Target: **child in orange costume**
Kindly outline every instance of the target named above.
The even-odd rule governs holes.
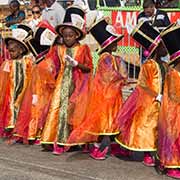
[[[180,122],[180,113],[179,115],[180,107],[180,85],[179,87],[180,75],[180,25],[173,24],[161,33],[162,40],[167,48],[170,55],[170,64],[169,62],[170,67],[165,79],[164,87],[164,91],[163,95],[161,108],[158,126],[158,150],[157,152],[160,163],[159,169],[164,171],[166,175],[171,177],[180,179]]]
[[[17,137],[15,138],[21,140],[25,143],[36,144],[40,144],[40,140],[41,132],[43,128],[47,113],[51,97],[55,86],[55,82],[56,70],[54,62],[57,57],[53,54],[54,61],[53,61],[47,57],[52,56],[52,52],[49,54],[47,54],[49,50],[51,45],[56,37],[55,33],[52,27],[46,23],[42,24],[37,30],[33,38],[28,40],[27,43],[31,52],[32,52],[35,58],[35,63],[32,71],[32,75],[31,80],[27,89],[26,90],[17,120],[16,126],[14,130],[14,135]]]
[[[122,105],[123,100],[122,95],[121,89],[125,82],[125,77],[122,76],[120,72],[121,68],[121,61],[113,56],[112,52],[116,51],[117,47],[117,42],[123,38],[123,35],[119,35],[115,33],[113,26],[107,24],[106,20],[101,18],[90,30],[91,34],[92,34],[100,45],[101,49],[99,52],[100,56],[96,72],[91,84],[90,93],[88,102],[88,106],[84,117],[82,122],[79,127],[73,130],[69,138],[68,143],[78,143],[76,144],[86,143],[94,141],[97,142],[100,140],[101,144],[100,146],[96,143],[95,146],[90,154],[92,158],[97,159],[105,159],[107,154],[110,149],[110,136],[114,135],[119,134],[118,123],[115,119],[119,109]]]
[[[60,65],[58,74],[56,82],[56,86],[53,94],[51,102],[50,107],[41,139],[41,142],[43,145],[52,144],[54,149],[53,154],[60,154],[64,152],[64,146],[67,145],[67,139],[72,128],[79,123],[75,117],[72,117],[76,111],[76,109],[80,110],[79,114],[83,114],[86,107],[87,96],[89,89],[89,80],[91,76],[92,64],[92,58],[90,52],[90,50],[87,45],[82,45],[78,42],[84,37],[84,32],[81,30],[84,26],[84,18],[83,20],[85,14],[83,10],[76,6],[72,6],[67,9],[63,24],[57,26],[56,29],[57,33],[63,37],[63,45],[59,45],[55,48],[58,55]],[[84,106],[82,107],[79,101],[82,93],[85,95],[83,100]],[[79,102],[79,104],[75,103]]]
[[[142,65],[139,76],[138,80],[138,84],[133,92],[125,102],[123,106],[118,113],[117,118],[119,122],[119,126],[120,134],[116,137],[116,141],[122,146],[128,150],[144,152],[144,158],[143,163],[148,166],[155,166],[155,160],[150,152],[155,152],[157,149],[157,130],[161,98],[163,90],[163,82],[167,68],[167,65],[161,61],[161,57],[167,56],[167,51],[161,40],[159,32],[146,22],[141,22],[132,30],[131,35],[139,44],[143,45],[148,52],[149,57],[146,62]]]
[[[20,106],[26,89],[30,80],[32,71],[32,60],[29,55],[28,57],[27,55],[29,51],[29,50],[26,44],[25,45],[25,40],[31,36],[32,36],[32,30],[28,27],[24,25],[19,25],[16,27],[18,28],[13,30],[12,35],[14,36],[5,39],[5,42],[7,46],[11,59],[9,60],[5,60],[1,66],[0,75],[0,90],[1,94],[0,101],[0,117],[1,121],[0,123],[0,127],[3,132],[7,131],[12,133],[12,131],[16,123],[16,121],[19,111]],[[7,135],[5,132],[5,136]]]

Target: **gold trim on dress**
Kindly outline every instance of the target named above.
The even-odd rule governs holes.
[[[86,133],[94,135],[105,135],[109,136],[112,135],[116,135],[120,133],[118,130],[118,132],[114,132],[113,134],[113,132],[109,133],[97,133],[89,131],[86,131]]]
[[[148,151],[157,151],[157,149],[140,149],[132,148],[127,146],[121,142],[116,138],[115,137],[115,141],[123,147],[129,150],[137,151],[141,152]]]

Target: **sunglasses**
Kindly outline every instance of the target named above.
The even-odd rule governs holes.
[[[40,11],[32,11],[32,14],[40,14]]]

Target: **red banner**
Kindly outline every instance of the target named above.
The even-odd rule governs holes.
[[[136,45],[133,39],[130,37],[129,36],[127,32],[126,25],[129,24],[133,26],[135,26],[137,22],[137,17],[139,13],[139,11],[112,11],[112,23],[117,31],[119,33],[124,34],[124,38],[119,44],[119,45],[124,46],[136,46]],[[168,12],[168,15],[171,22],[176,22],[179,17],[180,19],[180,12]]]

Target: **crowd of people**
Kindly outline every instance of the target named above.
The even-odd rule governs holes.
[[[131,95],[124,101],[121,89],[128,84],[128,74],[122,63],[122,58],[113,54],[117,49],[117,43],[123,39],[124,35],[116,33],[115,29],[102,15],[97,17],[89,28],[86,27],[86,6],[81,6],[80,1],[72,4],[65,10],[57,4],[55,0],[46,0],[46,6],[43,12],[37,4],[32,9],[33,19],[20,23],[24,17],[24,13],[19,9],[19,5],[16,0],[12,0],[11,4],[12,14],[6,18],[7,26],[16,25],[12,29],[12,35],[4,39],[10,58],[2,63],[0,67],[0,134],[6,143],[11,144],[17,143],[35,145],[41,145],[43,150],[50,151],[55,155],[61,155],[78,146],[84,152],[88,153],[94,160],[103,160],[111,155],[131,156],[133,151],[144,152],[143,164],[147,166],[156,166],[157,170],[161,173],[174,178],[180,178],[180,131],[179,127],[180,121],[179,115],[180,91],[179,85],[180,75],[180,22],[162,24],[163,19],[166,19],[166,13],[155,11],[160,13],[158,20],[161,25],[159,29],[155,21],[148,17],[147,12],[140,15],[138,24],[134,27],[128,25],[128,34],[144,48],[145,61],[141,67],[137,85]],[[98,56],[98,63],[95,71],[93,74],[93,61],[89,45],[81,42],[90,33],[99,45]],[[144,1],[144,9],[150,7],[149,13],[154,7],[151,0]],[[16,20],[10,18],[16,16]]]

